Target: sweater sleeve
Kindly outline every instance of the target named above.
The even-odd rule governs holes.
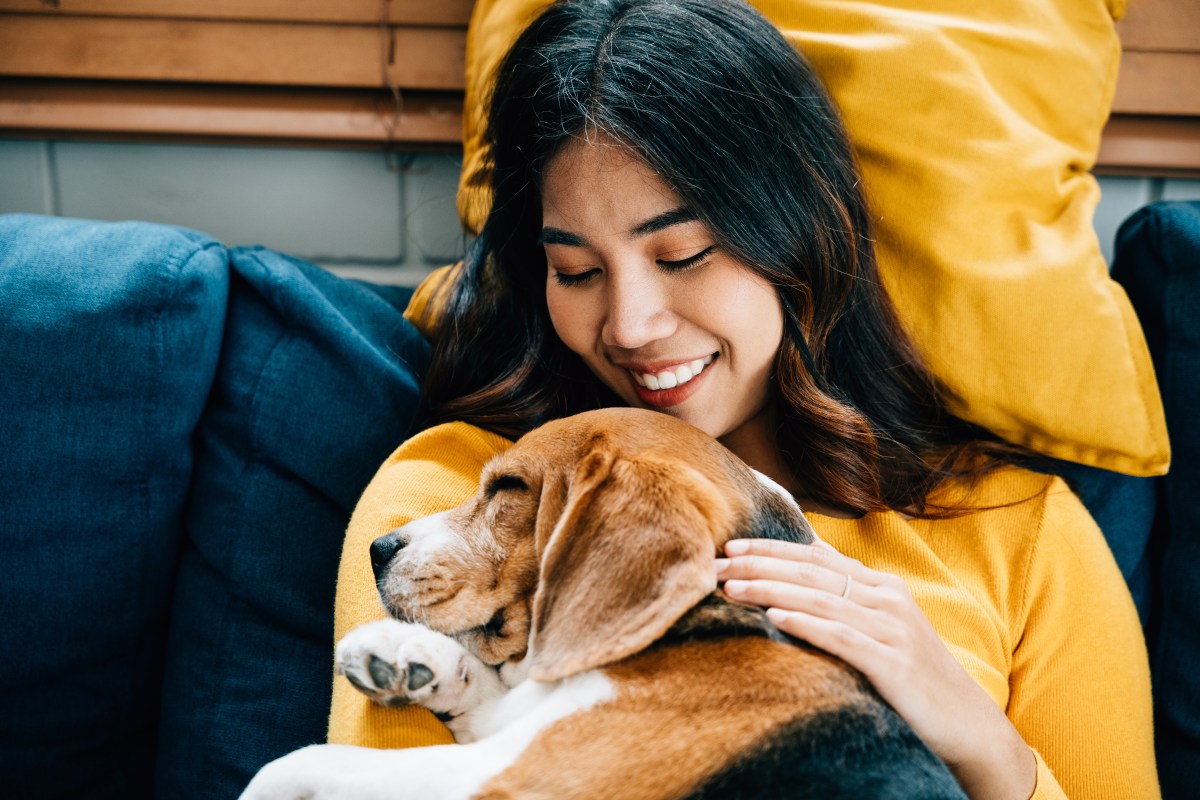
[[[509,441],[464,423],[452,423],[427,430],[404,443],[380,468],[358,503],[350,521],[340,563],[335,603],[335,640],[340,640],[350,629],[385,616],[370,567],[369,546],[373,540],[416,518],[449,509],[465,501],[475,492],[483,465],[494,455],[509,447]],[[343,678],[335,675],[328,733],[328,742],[386,748],[421,746],[454,742],[448,730],[428,711],[418,707],[388,708],[372,703]]]
[[[1039,777],[1034,799],[1158,798],[1148,659],[1139,620],[1131,598],[1103,535],[1077,498],[1057,479],[1047,490],[1042,523],[1029,548],[1024,580],[1015,587],[1013,630],[1021,632],[1014,649],[1007,714],[1037,756]]]

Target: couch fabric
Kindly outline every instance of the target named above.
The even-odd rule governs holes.
[[[1142,320],[1158,374],[1175,458],[1171,473],[1156,481],[1157,509],[1146,561],[1152,568],[1150,623],[1147,630],[1155,688],[1157,753],[1164,800],[1180,800],[1196,797],[1196,776],[1200,774],[1200,610],[1200,580],[1196,579],[1200,556],[1200,406],[1200,201],[1155,203],[1134,214],[1119,229],[1113,274],[1126,288]]]
[[[29,217],[3,217],[0,226],[0,342],[3,348],[3,385],[0,389],[0,549],[0,605],[5,619],[0,628],[5,677],[0,683],[0,769],[8,796],[120,798],[149,796],[158,728],[158,691],[193,456],[192,440],[217,366],[229,276],[223,247],[204,235],[140,223],[112,224]]]
[[[378,466],[415,425],[427,344],[402,317],[409,292],[336,278],[312,265],[258,247],[228,250],[207,236],[161,225],[104,223],[15,215],[0,217],[0,332],[5,380],[0,388],[0,545],[0,600],[5,679],[0,682],[0,772],[7,796],[50,798],[235,798],[255,770],[269,759],[325,738],[331,675],[333,589],[344,529],[356,499]]]

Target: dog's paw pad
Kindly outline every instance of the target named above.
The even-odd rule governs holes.
[[[416,691],[431,683],[435,677],[433,671],[422,663],[410,662],[407,666],[408,679],[407,680],[407,687],[409,691]]]
[[[467,658],[465,649],[455,640],[418,625],[390,620],[385,620],[358,627],[339,642],[336,653],[337,671],[342,674],[359,690],[379,704],[394,707],[413,703],[438,705],[451,698],[439,696],[461,694],[467,684],[467,675],[461,668]]]
[[[396,668],[383,659],[372,653],[368,655],[367,670],[375,686],[380,689],[388,689],[395,685],[399,676]]]

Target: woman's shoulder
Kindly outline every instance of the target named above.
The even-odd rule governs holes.
[[[1078,497],[1061,477],[1014,466],[1002,466],[976,480],[942,488],[931,500],[936,504],[954,509],[948,516],[912,522],[925,538],[954,541],[954,547],[972,551],[988,562],[1008,562],[1015,571],[1022,572],[1063,558],[1108,559],[1112,557],[1102,533]]]
[[[1027,528],[1032,523],[1040,529],[1048,515],[1056,517],[1075,508],[1082,510],[1082,505],[1067,484],[1058,476],[1012,465],[1002,465],[976,478],[957,480],[944,485],[929,496],[930,507],[939,517],[944,510],[947,519],[973,520],[980,524],[994,525],[1009,522]]]

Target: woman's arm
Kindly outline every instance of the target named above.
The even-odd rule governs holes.
[[[1008,718],[952,656],[899,577],[868,568],[820,541],[811,547],[770,540],[734,540],[725,549],[732,561],[718,561],[719,578],[726,579],[725,591],[731,598],[768,606],[768,616],[782,630],[839,657],[857,668],[947,765],[973,800],[1026,800],[1033,796],[1037,778],[1036,759]]]
[[[362,496],[351,519],[343,547],[335,603],[335,642],[360,625],[386,616],[377,593],[369,559],[369,545],[377,538],[409,521],[459,505],[477,490],[481,468],[491,457],[511,445],[506,439],[462,423],[454,423],[429,429],[406,442],[383,464]],[[390,748],[449,743],[453,740],[446,728],[422,707],[388,708],[374,704],[342,678],[335,675],[328,736],[328,742]]]
[[[1155,758],[1149,665],[1144,640],[1135,607],[1104,537],[1077,497],[1059,480],[1048,490],[1042,526],[1029,555],[1026,582],[1011,624],[1023,633],[1013,651],[1007,712],[1028,743],[1041,755],[1071,799],[1128,797],[1159,798]]]
[[[988,575],[1003,574],[990,601],[1006,631],[1009,650],[993,664],[1008,681],[1007,691],[982,692],[941,643],[930,638],[932,627],[895,576],[871,570],[825,546],[809,548],[754,542],[748,552],[719,565],[721,580],[734,579],[733,589],[744,600],[779,609],[771,612],[783,629],[841,656],[861,670],[942,758],[952,765],[972,797],[990,796],[993,791],[1029,797],[1036,764],[1036,798],[1157,798],[1147,660],[1139,623],[1127,590],[1101,534],[1080,502],[1057,480],[1040,497],[1037,514],[1012,515],[1024,530],[1016,546],[982,528],[957,531],[949,538],[976,542],[993,564]],[[963,588],[945,585],[943,601]],[[848,598],[842,598],[848,573],[853,579]]]

